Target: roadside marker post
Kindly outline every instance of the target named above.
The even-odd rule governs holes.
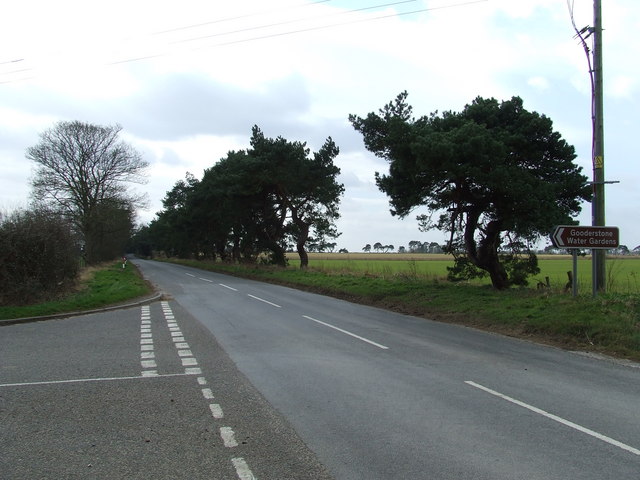
[[[574,298],[576,297],[578,292],[577,275],[577,265],[578,249],[571,249],[572,255],[572,273],[573,271],[572,280],[572,295]]]

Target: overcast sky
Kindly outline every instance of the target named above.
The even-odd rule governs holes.
[[[0,209],[5,211],[28,204],[32,166],[24,151],[38,142],[39,134],[61,120],[77,120],[104,125],[121,124],[126,139],[150,162],[148,184],[136,188],[149,196],[149,210],[139,212],[140,221],[149,222],[160,208],[163,196],[188,171],[200,179],[203,172],[231,150],[247,148],[252,126],[257,124],[267,136],[306,141],[311,150],[317,150],[330,135],[341,149],[337,162],[346,191],[341,206],[338,247],[360,252],[365,243],[406,246],[412,240],[444,242],[446,235],[436,232],[420,233],[414,214],[403,220],[390,216],[387,197],[375,187],[374,172],[385,172],[388,165],[365,150],[361,136],[348,124],[347,115],[376,111],[405,89],[417,116],[445,110],[460,111],[477,96],[506,100],[516,95],[522,97],[526,108],[551,117],[555,128],[576,150],[584,174],[591,178],[591,94],[585,54],[575,37],[566,0],[421,0],[397,2],[390,0],[238,0],[231,2],[204,0],[113,0],[107,3],[82,0],[21,0],[4,5],[0,25]],[[632,248],[640,244],[639,100],[640,96],[640,3],[636,0],[608,0],[603,3],[605,94],[605,179],[620,182],[606,187],[606,224],[620,227],[620,242]],[[572,0],[577,27],[593,25],[593,0]],[[578,220],[585,225],[591,224],[591,206],[586,204]]]

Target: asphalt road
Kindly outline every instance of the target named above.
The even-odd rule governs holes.
[[[208,479],[327,479],[332,478],[281,416],[277,414],[240,372],[208,331],[176,302],[156,302],[151,305],[76,317],[0,327],[0,480],[67,479]]]
[[[640,369],[635,365],[624,365],[460,327],[428,321],[277,286],[155,262],[137,261],[146,276],[174,299],[170,304],[183,309],[213,335],[238,368],[285,419],[337,479],[595,479],[640,479]],[[259,419],[257,411],[250,418]]]

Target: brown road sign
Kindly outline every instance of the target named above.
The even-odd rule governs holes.
[[[618,227],[599,226],[580,226],[563,225],[555,227],[550,239],[557,248],[574,248],[597,249],[606,249],[617,248],[619,245],[619,231]]]

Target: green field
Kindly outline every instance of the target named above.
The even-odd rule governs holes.
[[[329,273],[354,273],[381,277],[406,276],[425,279],[442,280],[446,279],[447,273],[446,267],[454,264],[449,255],[427,254],[371,254],[361,253],[335,254],[310,254],[309,268]],[[640,256],[627,256],[623,257],[609,257],[607,263],[607,290],[611,292],[626,293],[640,293]],[[572,258],[568,255],[540,255],[539,262],[541,273],[530,279],[530,285],[534,287],[540,282],[545,283],[548,276],[552,288],[564,288],[568,281],[567,272],[572,270]],[[580,293],[588,293],[592,290],[591,256],[578,257],[578,284]],[[299,268],[299,261],[296,254],[290,254],[290,266]],[[488,278],[473,282],[477,284],[490,284]]]

